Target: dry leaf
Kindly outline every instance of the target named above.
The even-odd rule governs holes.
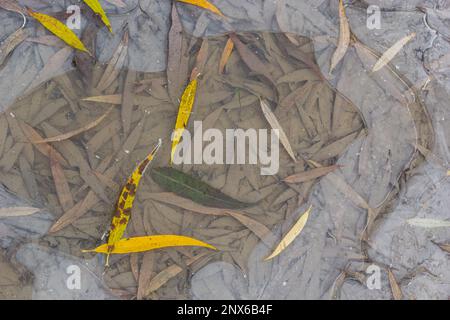
[[[234,46],[234,44],[230,37],[228,39],[222,53],[219,65],[219,73],[223,75],[224,71],[226,65],[233,50]]]
[[[402,300],[403,296],[403,294],[401,289],[395,278],[395,277],[390,268],[388,268],[388,276],[391,289],[394,299],[395,300]]]
[[[224,16],[217,7],[210,3],[209,1],[205,0],[178,0],[176,1],[194,5],[208,10],[220,16],[224,17]]]
[[[30,207],[7,207],[3,208],[0,208],[0,218],[9,217],[15,217],[32,215],[33,214],[40,211],[41,209]]]
[[[407,220],[407,223],[412,226],[426,228],[435,228],[446,227],[450,227],[450,221],[438,220],[439,219],[421,218],[413,218]]]
[[[285,149],[288,153],[291,158],[296,162],[296,160],[294,152],[284,131],[273,113],[268,105],[264,100],[260,100],[260,104],[264,115],[267,120],[272,128],[272,129],[277,130],[276,132],[281,142]]]
[[[339,165],[331,165],[333,166],[323,167],[317,168],[296,174],[287,177],[283,179],[284,182],[289,183],[300,183],[316,179],[317,178],[324,176],[331,172],[332,172],[340,167]]]
[[[89,250],[82,250],[83,253],[92,252],[110,254],[121,254],[141,252],[163,248],[169,247],[188,246],[196,246],[208,248],[215,250],[217,250],[215,247],[204,242],[190,237],[175,235],[154,235],[150,236],[135,237],[122,239],[115,243],[113,250],[111,252],[107,243],[99,246],[97,248]]]
[[[346,16],[343,0],[340,0],[339,3],[340,30],[338,44],[337,48],[333,55],[331,60],[330,75],[334,69],[342,59],[345,55],[348,49],[350,42],[350,29],[347,17]]]
[[[78,135],[95,127],[101,123],[107,116],[110,112],[111,112],[112,108],[112,106],[107,112],[100,117],[93,121],[78,129],[71,131],[67,133],[48,138],[43,139],[35,141],[32,143],[39,144],[53,142],[57,142],[69,139],[74,136]]]
[[[300,234],[306,224],[309,217],[309,215],[312,209],[311,205],[302,215],[299,219],[283,238],[279,244],[272,253],[266,259],[265,257],[265,261],[269,260],[275,257],[285,250],[286,247],[294,241],[296,237]]]
[[[66,178],[63,170],[59,162],[57,161],[55,152],[50,149],[49,159],[50,157],[50,166],[55,186],[57,195],[61,206],[64,212],[68,211],[68,210],[74,206],[74,203],[70,188]]]
[[[48,15],[41,13],[35,12],[28,8],[28,13],[37,20],[47,29],[69,45],[74,48],[87,53],[91,55],[84,45],[75,33],[63,23],[56,19]]]
[[[202,39],[202,44],[197,55],[196,60],[195,66],[192,70],[190,78],[191,81],[196,78],[201,74],[202,74],[208,57],[208,53],[209,45],[207,39]]]
[[[374,72],[378,71],[388,64],[401,50],[404,46],[416,36],[415,32],[409,35],[408,35],[401,39],[397,42],[384,53],[383,54],[379,59],[374,66],[372,70],[372,72]]]
[[[1,44],[0,49],[0,66],[4,63],[6,59],[15,48],[28,37],[28,33],[24,29],[20,28],[12,34],[5,39]]]

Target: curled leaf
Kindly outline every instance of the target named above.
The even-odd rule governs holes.
[[[349,46],[350,42],[350,29],[348,21],[343,3],[343,0],[339,0],[339,5],[340,30],[338,44],[337,48],[333,55],[331,60],[330,75],[334,69],[337,65],[342,59],[345,55]]]
[[[384,53],[383,54],[376,63],[373,67],[372,72],[375,72],[380,70],[381,69],[391,61],[401,50],[404,46],[416,36],[415,32],[411,34],[406,36],[398,41]]]
[[[283,238],[279,244],[270,255],[266,258],[265,257],[265,261],[269,260],[275,257],[285,250],[286,247],[293,242],[296,237],[300,234],[306,224],[307,221],[309,217],[309,215],[312,209],[312,204],[302,215],[299,219]]]
[[[75,33],[63,23],[56,19],[48,15],[41,13],[35,12],[28,8],[28,13],[37,20],[48,30],[54,34],[69,45],[74,48],[87,53],[91,55],[85,46]]]
[[[169,247],[188,246],[197,246],[217,250],[215,247],[204,242],[190,237],[175,235],[155,235],[151,236],[134,237],[122,239],[115,243],[114,248],[111,252],[108,244],[103,244],[94,249],[88,250],[82,250],[82,252],[89,252],[121,254],[141,252],[163,248]]]

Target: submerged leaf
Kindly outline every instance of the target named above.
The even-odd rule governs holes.
[[[295,156],[294,151],[293,151],[288,138],[277,119],[266,102],[264,100],[260,100],[260,104],[264,115],[267,120],[272,128],[273,129],[278,130],[274,132],[276,132],[279,138],[281,143],[290,156],[295,162],[297,161]]]
[[[91,56],[91,54],[75,33],[63,23],[56,19],[48,15],[41,13],[35,12],[28,8],[28,13],[37,20],[47,29],[69,45],[74,48],[87,53]]]
[[[332,166],[316,168],[303,172],[286,177],[286,178],[282,180],[287,183],[300,183],[316,179],[317,178],[324,176],[331,172],[332,172],[340,167],[339,165],[332,165]]]
[[[35,141],[32,142],[36,144],[37,144],[53,142],[57,142],[65,140],[89,130],[95,127],[102,122],[111,111],[112,107],[107,111],[107,112],[100,117],[93,121],[78,129],[71,131],[67,133],[48,138],[43,139]]]
[[[190,117],[192,108],[194,104],[197,87],[197,78],[194,78],[189,84],[186,88],[182,96],[179,108],[174,131],[172,137],[171,162],[173,162],[173,160],[177,146],[180,141],[185,128],[186,128]]]
[[[234,199],[226,195],[219,190],[212,187],[202,181],[174,168],[168,167],[164,167],[162,168],[154,168],[151,173],[151,176],[154,181],[164,189],[203,205],[211,207],[233,209],[238,208],[245,208],[253,205],[254,204],[244,203]]]
[[[86,5],[90,7],[94,13],[99,15],[102,21],[112,34],[113,31],[109,20],[105,12],[102,7],[98,1],[99,0],[83,0],[86,4]]]
[[[119,197],[115,214],[113,217],[111,224],[110,231],[107,243],[108,249],[108,253],[111,253],[115,248],[116,244],[121,238],[126,228],[131,215],[132,207],[135,199],[138,186],[142,177],[161,145],[161,138],[158,143],[150,153],[136,168],[128,179]],[[108,266],[108,258],[106,264]]]
[[[279,244],[272,253],[266,259],[265,257],[265,261],[269,260],[275,257],[285,250],[286,247],[293,242],[296,237],[300,234],[306,224],[307,221],[309,217],[309,215],[312,209],[312,204],[302,215],[299,219],[283,238]]]
[[[30,207],[7,207],[3,208],[0,208],[0,218],[3,217],[15,217],[31,215],[35,213],[40,211],[41,209]]]
[[[402,300],[403,296],[402,290],[401,289],[395,278],[395,277],[390,268],[388,268],[388,277],[391,289],[394,299],[395,300]]]
[[[208,1],[206,0],[176,0],[179,2],[190,4],[201,7],[210,11],[220,16],[224,17],[224,16],[219,9]]]
[[[421,218],[413,218],[407,220],[407,223],[412,226],[420,227],[425,228],[435,228],[446,227],[450,227],[450,221],[438,220],[439,219]]]
[[[151,236],[134,237],[122,239],[115,243],[113,250],[111,252],[108,244],[104,244],[92,250],[82,250],[82,252],[90,252],[120,254],[141,252],[163,248],[169,247],[186,246],[196,246],[208,248],[215,250],[217,250],[215,247],[204,242],[190,237],[174,235],[153,235]]]
[[[380,70],[381,69],[391,61],[400,51],[406,44],[416,36],[415,32],[409,35],[408,35],[401,39],[397,42],[384,53],[379,59],[373,67],[372,72],[375,72]]]
[[[350,42],[350,29],[347,17],[346,16],[345,9],[343,4],[343,0],[340,0],[339,3],[340,30],[338,44],[337,48],[333,55],[331,60],[330,75],[334,69],[342,59],[345,55],[349,46]]]
[[[234,47],[234,42],[230,39],[232,38],[228,38],[228,39],[222,53],[219,65],[219,73],[223,74],[226,65],[232,52]]]

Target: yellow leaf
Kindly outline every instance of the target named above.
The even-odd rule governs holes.
[[[128,238],[119,240],[115,245],[113,250],[110,253],[108,244],[104,244],[94,249],[88,250],[82,250],[82,252],[90,252],[120,254],[142,252],[161,248],[181,246],[196,246],[208,248],[215,250],[217,250],[215,247],[204,242],[190,237],[175,235],[155,235],[151,236],[145,236]]]
[[[296,237],[300,234],[306,224],[307,221],[309,217],[309,215],[312,209],[311,205],[307,210],[299,219],[283,238],[279,244],[275,249],[272,254],[270,254],[266,259],[265,257],[265,261],[269,260],[275,257],[285,250],[286,247],[293,242]]]
[[[190,4],[201,7],[210,11],[220,16],[224,17],[224,16],[219,9],[208,1],[204,0],[177,0],[177,1],[185,3]]]
[[[105,12],[102,7],[98,1],[99,0],[83,0],[86,4],[88,6],[92,9],[93,12],[99,15],[102,21],[109,30],[112,34],[113,33],[111,25],[109,20]]]
[[[150,153],[136,168],[128,179],[119,197],[115,214],[112,220],[107,243],[108,253],[110,253],[115,250],[116,243],[121,239],[126,228],[130,217],[133,204],[139,183],[145,171],[148,167],[161,145],[161,138],[158,143]],[[108,258],[106,263],[108,266]]]
[[[171,161],[172,163],[176,149],[176,148],[181,139],[182,135],[184,131],[187,126],[188,122],[195,99],[196,92],[197,88],[197,81],[195,77],[188,85],[183,93],[181,100],[177,117],[175,127],[172,138]]]
[[[337,48],[332,57],[330,69],[330,74],[345,55],[349,46],[350,40],[350,29],[347,17],[346,16],[344,5],[342,0],[340,0],[339,3],[340,30],[338,44]]]
[[[373,68],[372,71],[373,72],[379,71],[381,69],[391,61],[400,51],[406,44],[416,36],[416,32],[406,36],[398,41],[383,54],[376,63]]]
[[[87,49],[82,42],[74,32],[63,23],[56,19],[48,15],[41,13],[35,12],[28,8],[28,13],[37,20],[47,29],[59,38],[65,42],[72,47],[79,50],[87,53],[92,56],[90,52]]]

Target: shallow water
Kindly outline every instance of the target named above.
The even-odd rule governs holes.
[[[389,285],[375,292],[366,288],[366,270],[369,265],[394,266],[397,278],[408,280],[414,270],[424,266],[417,261],[426,252],[411,247],[412,264],[392,243],[404,244],[416,231],[404,221],[417,216],[446,219],[446,205],[430,189],[445,193],[445,163],[436,164],[434,169],[424,167],[423,150],[432,149],[435,134],[430,115],[420,89],[410,77],[408,55],[397,68],[372,74],[371,68],[381,54],[361,37],[348,51],[343,63],[330,76],[329,63],[334,50],[336,33],[331,21],[318,20],[312,29],[306,22],[295,31],[309,38],[277,32],[241,32],[236,35],[247,51],[235,47],[222,75],[219,71],[219,63],[228,35],[212,36],[227,31],[228,25],[210,24],[202,32],[209,37],[194,37],[185,32],[176,36],[183,52],[168,52],[181,60],[175,67],[163,72],[143,72],[148,60],[162,62],[157,56],[145,59],[136,69],[134,41],[127,48],[129,62],[115,74],[102,62],[94,62],[79,54],[74,57],[63,49],[55,49],[66,58],[57,70],[39,77],[1,116],[0,178],[7,191],[1,207],[32,206],[43,209],[32,216],[1,218],[0,225],[3,264],[11,270],[3,297],[87,299],[277,298],[282,299],[357,297],[361,290],[367,297],[390,298]],[[169,166],[171,137],[178,109],[178,100],[195,66],[200,74],[196,102],[186,130],[195,133],[195,121],[202,121],[202,131],[213,128],[223,133],[228,129],[270,129],[262,111],[259,98],[266,100],[286,133],[296,158],[295,163],[280,143],[279,150],[279,171],[273,175],[261,175],[262,164],[185,164],[175,166],[236,199],[258,204],[238,211],[255,222],[256,226],[227,215],[218,216],[185,210],[161,197],[162,190],[151,178],[149,169],[139,187],[126,235],[177,234],[194,237],[218,247],[217,253],[205,249],[171,248],[137,254],[111,256],[111,267],[104,272],[104,255],[81,254],[81,250],[99,245],[108,229],[119,193],[130,173],[161,137],[163,145],[151,167]],[[58,194],[49,156],[27,138],[31,128],[44,138],[76,130],[107,113],[106,118],[99,124],[67,140],[50,143],[60,155],[59,162],[70,192],[64,196]],[[262,262],[310,204],[313,211],[303,232],[279,257],[267,262]],[[281,181],[288,176],[313,169],[310,159],[323,166],[340,165],[332,174],[302,183],[290,184]],[[430,185],[405,188],[406,182],[417,179],[415,167],[430,173]],[[78,267],[82,276],[81,290],[73,290],[69,282],[72,266]],[[201,28],[201,16],[196,25],[183,20],[185,31],[197,34]],[[336,283],[344,267],[348,279],[360,278],[360,282]],[[33,44],[33,50],[40,50],[41,56],[51,57],[47,46]],[[420,243],[435,247],[426,233],[417,235]],[[120,41],[126,33],[133,39],[136,31],[131,27],[115,38]],[[444,243],[447,232],[442,230],[434,239]],[[374,214],[378,220],[367,225],[367,214]],[[438,286],[435,297],[442,298],[446,291]],[[171,276],[162,280],[157,275],[168,270]],[[427,251],[442,260],[443,251]],[[424,207],[432,208],[429,216],[422,216]],[[356,14],[360,8],[349,7],[349,15]],[[91,102],[93,96],[110,102]],[[391,241],[390,234],[406,234]],[[421,295],[405,288],[410,297]],[[314,15],[320,15],[315,6],[309,8]],[[207,51],[205,62],[198,54]],[[60,227],[61,217],[70,219]],[[247,144],[246,153],[256,146]],[[421,153],[415,149],[418,144],[423,147]],[[255,28],[241,25],[242,30]],[[248,63],[259,59],[259,65]]]

